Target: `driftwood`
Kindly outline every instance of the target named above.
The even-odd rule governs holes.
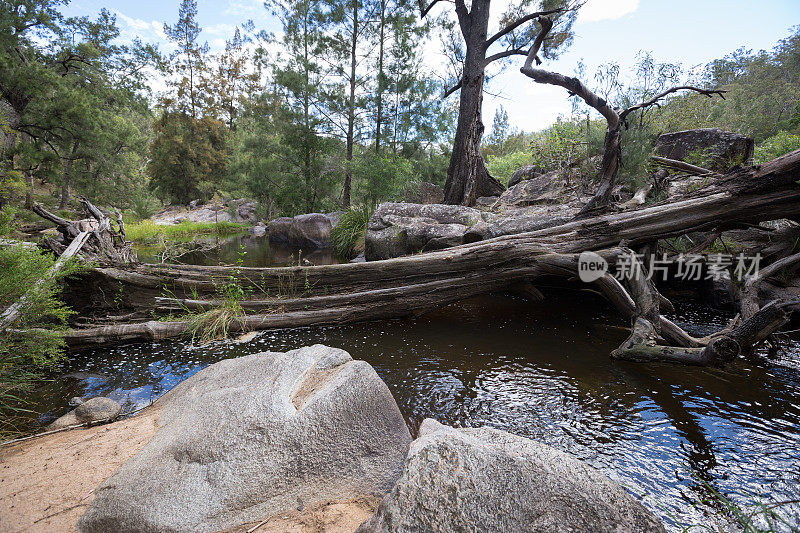
[[[220,305],[217,286],[235,280],[249,295],[241,303],[247,314],[231,328],[248,330],[345,323],[416,315],[479,294],[507,289],[539,296],[526,288],[544,279],[576,279],[579,253],[592,249],[612,265],[628,249],[617,244],[623,242],[633,248],[661,239],[695,231],[722,230],[779,218],[800,217],[800,150],[756,168],[739,169],[717,179],[701,190],[689,192],[676,200],[580,220],[532,232],[495,238],[434,252],[375,262],[304,267],[258,268],[180,265],[136,265],[99,267],[72,290],[84,299],[87,308],[102,314],[114,309],[137,316],[152,313],[163,316],[182,314],[186,308],[200,312]],[[651,286],[629,283],[626,288],[608,274],[593,283],[632,323],[634,336],[615,353],[616,357],[639,361],[659,360],[693,364],[722,364],[779,327],[787,313],[796,309],[789,303],[777,302],[762,313],[706,338],[694,338],[660,314],[669,304]],[[186,320],[153,320],[145,322],[111,324],[74,330],[66,336],[73,350],[108,343],[163,339],[184,333],[190,325]]]
[[[33,205],[32,210],[41,217],[56,224],[57,229],[60,234],[58,238],[44,238],[41,245],[61,256],[76,238],[84,232],[90,233],[88,239],[81,249],[80,254],[84,259],[101,264],[124,264],[138,261],[130,242],[126,242],[124,223],[122,217],[115,209],[117,229],[114,228],[110,214],[106,214],[86,199],[82,197],[81,202],[90,218],[73,221],[69,221],[50,212],[37,203]]]
[[[692,173],[692,174],[700,176],[713,174],[713,172],[707,169],[678,160],[671,159],[657,156],[651,156],[651,159],[655,162],[663,166]]]

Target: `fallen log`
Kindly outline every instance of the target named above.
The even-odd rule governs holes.
[[[579,252],[595,250],[611,264],[622,251],[615,247],[621,242],[635,246],[693,231],[713,229],[717,231],[784,217],[800,217],[800,150],[758,167],[739,169],[712,182],[701,190],[688,192],[676,201],[575,221],[537,231],[476,242],[436,252],[366,263],[300,267],[260,268],[178,265],[119,265],[97,268],[78,291],[90,299],[91,307],[101,312],[121,304],[128,310],[168,314],[188,308],[199,312],[220,305],[218,288],[233,281],[249,295],[240,304],[250,314],[241,320],[242,328],[257,329],[339,323],[409,316],[479,294],[504,289],[518,290],[521,283],[533,283],[546,276],[576,278]],[[654,328],[657,340],[688,349],[706,351],[700,362],[723,361],[732,350],[732,344],[715,342],[711,352],[708,348],[716,338],[695,339],[660,314],[658,305],[665,301],[656,293],[649,302],[640,305],[623,286],[622,293],[610,297],[620,309],[628,309],[628,316],[644,316]],[[189,322],[149,322],[75,330],[66,337],[70,347],[78,348],[112,342],[160,339],[186,332]],[[607,294],[618,290],[607,280],[598,282]],[[650,337],[640,326],[640,337]],[[678,362],[687,357],[671,357]]]
[[[702,176],[714,174],[714,172],[704,168],[681,161],[657,156],[651,156],[651,159],[656,163],[662,166],[688,172],[698,176]]]

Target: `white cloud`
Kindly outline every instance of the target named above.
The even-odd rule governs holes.
[[[228,4],[224,12],[225,15],[244,16],[250,18],[259,18],[267,14],[267,9],[265,9],[263,0],[229,0]]]
[[[639,0],[588,0],[586,4],[580,9],[578,16],[578,23],[595,22],[605,20],[617,19],[625,15],[635,12],[638,8],[639,4]]]
[[[145,42],[153,42],[162,44],[168,40],[163,30],[163,23],[155,20],[149,22],[141,19],[130,17],[116,10],[115,14],[119,23],[120,33],[120,40],[124,42],[131,42],[136,37],[140,38]]]

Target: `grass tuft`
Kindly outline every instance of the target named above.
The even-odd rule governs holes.
[[[337,256],[344,259],[348,259],[364,251],[365,241],[365,235],[368,222],[373,213],[375,208],[367,203],[359,207],[354,207],[349,209],[342,214],[338,223],[331,232],[331,238],[334,249]]]

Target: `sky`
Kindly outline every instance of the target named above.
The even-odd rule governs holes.
[[[651,51],[658,62],[678,62],[688,68],[704,64],[742,47],[755,50],[770,49],[781,39],[787,36],[791,27],[800,24],[800,0],[763,0],[759,2],[731,0],[589,0],[582,9],[574,29],[575,37],[572,46],[555,61],[545,63],[541,67],[573,76],[578,62],[582,60],[590,77],[601,63],[617,62],[625,72],[632,66],[639,51]],[[491,80],[484,99],[484,121],[489,130],[496,109],[501,105],[508,111],[510,126],[526,131],[537,131],[548,126],[561,114],[570,114],[570,101],[562,88],[537,84],[518,72],[524,57],[513,58],[507,68]],[[116,15],[123,42],[138,36],[146,42],[159,43],[163,50],[167,48],[163,28],[163,22],[173,23],[177,18],[179,0],[73,0],[64,11],[66,15],[93,16],[104,7]],[[231,37],[236,26],[251,19],[257,28],[277,33],[280,29],[278,22],[263,6],[263,0],[198,0],[198,21],[203,29],[200,39],[208,42],[212,51],[224,48],[224,40]],[[437,51],[438,41],[426,47],[425,62],[434,70],[443,58]],[[509,0],[494,0],[492,6],[494,27]]]

